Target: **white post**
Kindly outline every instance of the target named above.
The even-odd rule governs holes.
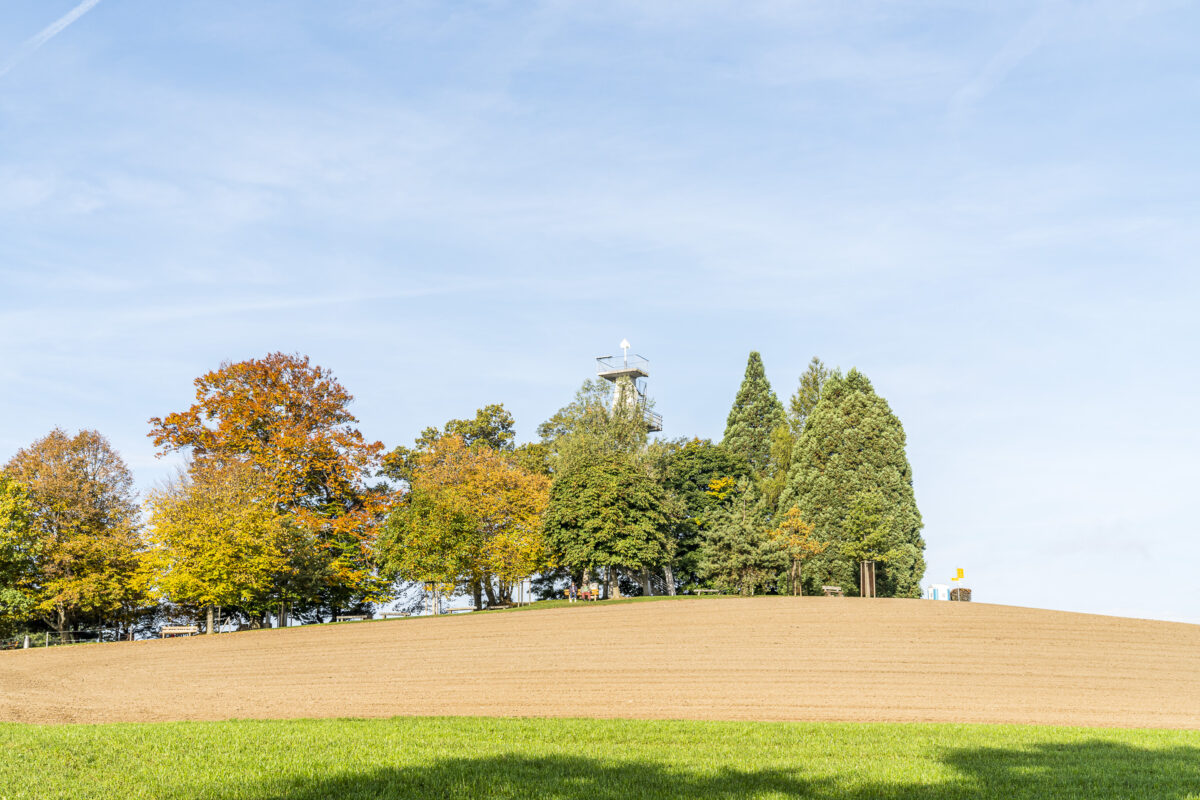
[[[24,638],[23,649],[30,649],[30,638],[27,633]]]

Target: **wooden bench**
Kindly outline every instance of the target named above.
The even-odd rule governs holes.
[[[692,592],[694,594],[702,594],[709,593],[718,594],[719,590],[715,589],[705,588],[693,589]]]
[[[199,634],[199,628],[195,625],[183,625],[179,626],[163,626],[160,630],[160,638],[167,638],[173,636],[190,636]]]
[[[406,618],[412,615],[408,612],[400,612],[391,611],[387,612],[379,612],[379,617],[385,619],[395,617],[402,617]]]
[[[336,622],[355,621],[364,621],[370,618],[365,615],[341,615],[336,617]]]
[[[830,597],[844,597],[843,589],[839,586],[821,586],[825,596]]]

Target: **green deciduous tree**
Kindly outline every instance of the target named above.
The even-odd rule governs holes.
[[[639,570],[660,567],[671,559],[667,499],[662,488],[632,455],[616,453],[605,459],[588,462],[573,458],[556,475],[550,490],[550,500],[545,519],[547,542],[560,563],[574,570],[593,571],[600,567],[608,568],[610,583],[615,569]]]
[[[823,583],[836,583],[849,592],[858,591],[855,565],[844,549],[853,538],[845,522],[861,492],[873,492],[880,498],[880,512],[891,520],[888,542],[881,548],[889,557],[877,575],[877,587],[881,596],[918,597],[924,569],[922,521],[913,496],[912,473],[905,452],[905,434],[900,422],[883,398],[877,395],[868,379],[855,369],[843,376],[829,378],[797,442],[786,486],[780,500],[780,509],[798,508],[803,519],[815,525],[817,538],[833,546],[813,559],[806,580],[813,589]]]
[[[770,460],[770,439],[773,431],[786,421],[784,409],[766,378],[760,353],[750,352],[744,378],[728,417],[722,444],[729,451],[745,459],[754,475],[761,475],[767,470]]]
[[[642,408],[633,404],[614,403],[614,387],[610,382],[598,378],[584,383],[571,403],[561,409],[538,427],[538,434],[548,451],[547,459],[551,471],[556,474],[570,469],[575,465],[602,463],[629,455],[638,455],[644,450],[648,437]]]
[[[652,472],[673,502],[670,531],[674,556],[666,576],[669,592],[673,593],[676,579],[683,587],[699,581],[697,569],[698,551],[702,542],[702,534],[708,512],[719,503],[708,491],[711,484],[718,479],[734,480],[749,477],[749,467],[743,458],[708,439],[659,440],[650,446],[647,453]]]
[[[58,428],[17,453],[4,468],[9,478],[21,484],[27,494],[33,540],[25,554],[32,555],[32,573],[26,590],[33,601],[36,613],[49,625],[60,632],[82,623],[97,624],[127,620],[147,602],[144,584],[140,581],[143,548],[139,533],[138,509],[130,471],[105,437],[95,431],[84,430],[72,437]]]
[[[413,448],[397,447],[384,458],[383,472],[393,480],[408,481],[418,455],[431,447],[443,436],[457,436],[469,447],[485,445],[498,452],[511,452],[515,450],[515,422],[511,414],[500,404],[491,404],[477,410],[475,417],[470,419],[451,419],[440,430],[434,427],[427,427],[417,438]]]

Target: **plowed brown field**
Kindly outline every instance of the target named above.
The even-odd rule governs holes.
[[[700,599],[588,606],[273,630],[207,637],[0,652],[0,721],[91,722],[203,719],[421,715],[487,715],[778,720],[917,721],[1200,728],[1200,626],[978,604],[922,601],[768,597],[748,599]]]

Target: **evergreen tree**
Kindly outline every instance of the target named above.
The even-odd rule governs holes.
[[[761,475],[767,470],[770,462],[770,443],[772,432],[786,421],[784,409],[766,378],[760,354],[756,351],[751,351],[744,377],[728,417],[722,444],[729,451],[745,459],[754,474]]]
[[[805,371],[800,377],[799,384],[789,403],[789,422],[794,436],[798,437],[803,431],[807,419],[819,400],[822,388],[829,378],[840,375],[838,371],[831,372],[823,363],[819,357],[814,356]]]
[[[845,523],[856,501],[865,491],[879,497],[878,513],[891,520],[888,541],[877,543],[888,559],[877,570],[877,589],[879,596],[918,597],[924,569],[922,522],[913,494],[911,469],[905,453],[906,438],[901,424],[884,399],[876,394],[867,377],[853,369],[843,377],[834,375],[827,381],[795,447],[788,479],[780,500],[780,510],[798,507],[803,519],[816,525],[816,536],[832,545],[806,565],[806,586],[812,590],[823,584],[839,584],[848,592],[857,592],[857,564],[847,553],[852,535]]]
[[[735,481],[725,478],[713,481],[709,492],[718,502],[706,515],[702,544],[699,549],[698,572],[716,588],[745,595],[754,595],[758,589],[774,584],[781,570],[786,566],[787,554],[777,539],[768,532],[768,514],[754,483],[746,479]]]
[[[790,425],[785,423],[777,426],[771,435],[769,443],[769,460],[767,468],[761,478],[759,488],[767,509],[773,511],[778,507],[779,500],[785,488],[797,437]]]

